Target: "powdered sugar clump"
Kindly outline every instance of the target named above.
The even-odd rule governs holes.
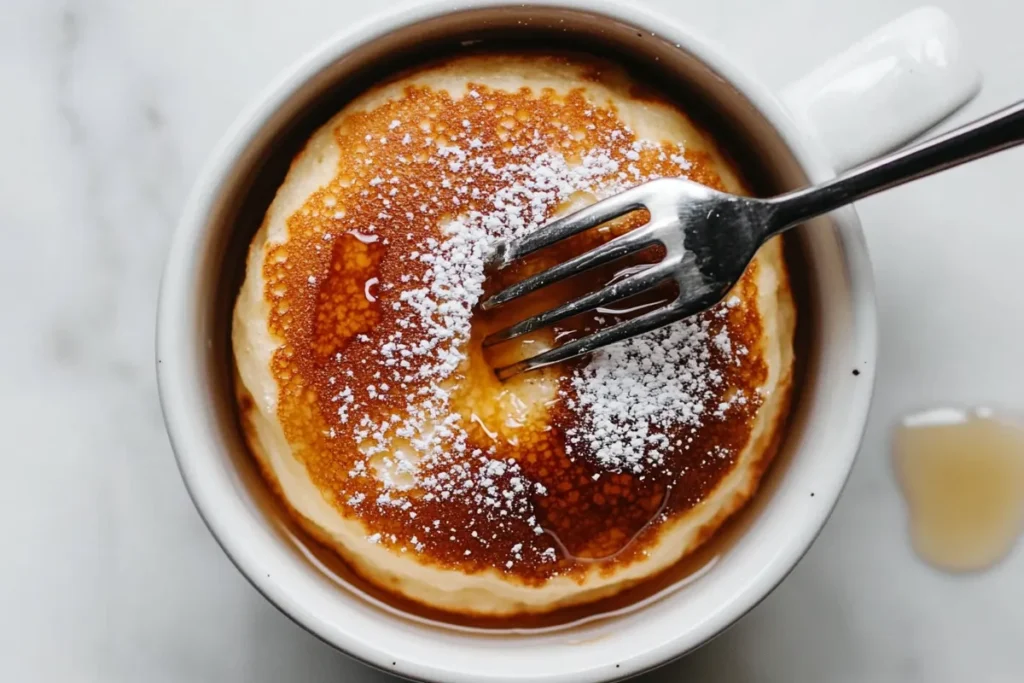
[[[707,414],[719,407],[707,405],[721,387],[723,380],[719,372],[708,367],[712,358],[709,348],[710,322],[702,319],[682,321],[663,329],[606,348],[594,354],[592,361],[574,373],[571,383],[578,396],[574,409],[581,419],[581,424],[566,431],[569,444],[585,445],[600,465],[608,470],[641,473],[662,462],[666,450],[672,446],[666,428],[677,426],[699,427]],[[715,336],[716,344],[729,338],[724,330]]]

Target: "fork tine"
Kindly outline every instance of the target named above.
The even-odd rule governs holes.
[[[494,294],[480,304],[481,309],[488,310],[522,296],[576,274],[635,252],[655,242],[652,236],[652,230],[646,225],[609,241],[593,249],[578,255],[539,273],[533,275]]]
[[[489,261],[489,266],[501,269],[519,258],[583,231],[642,208],[650,195],[650,188],[641,185],[595,203],[569,215],[546,224],[536,231],[516,240],[499,242]]]
[[[617,324],[550,350],[541,353],[536,356],[495,370],[497,377],[503,381],[515,375],[575,358],[612,344],[643,334],[687,317],[700,311],[703,306],[683,303],[683,299],[679,298],[674,303],[625,322]]]
[[[486,347],[518,337],[577,314],[590,310],[644,291],[671,277],[672,273],[672,266],[663,262],[651,266],[644,270],[611,285],[579,297],[567,303],[524,320],[489,336],[482,343]]]

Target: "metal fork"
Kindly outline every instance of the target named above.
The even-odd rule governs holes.
[[[1024,101],[1020,102],[955,130],[866,163],[828,181],[768,199],[747,198],[720,192],[681,178],[655,179],[554,221],[525,237],[497,244],[489,260],[489,269],[501,269],[526,255],[588,229],[645,207],[651,216],[649,222],[598,247],[512,285],[480,303],[483,309],[490,309],[581,272],[660,243],[666,256],[660,261],[617,282],[511,326],[484,339],[485,347],[502,342],[650,289],[674,279],[680,292],[675,301],[625,322],[621,322],[495,371],[500,379],[584,355],[602,347],[643,334],[701,312],[721,301],[737,282],[761,245],[768,239],[800,223],[870,195],[1024,142]]]

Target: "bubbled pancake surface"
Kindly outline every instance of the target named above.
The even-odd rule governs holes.
[[[639,214],[572,240],[484,282],[479,261],[490,239],[523,234],[562,212],[654,177],[682,175],[715,188],[743,192],[736,173],[707,137],[679,110],[636,90],[619,69],[593,58],[525,55],[483,55],[449,60],[411,72],[360,97],[316,133],[294,163],[253,244],[235,316],[233,338],[248,438],[268,478],[299,520],[370,580],[434,608],[493,615],[546,610],[607,596],[657,572],[697,547],[751,495],[775,448],[789,402],[794,312],[779,242],[767,245],[726,302],[643,346],[498,382],[489,367],[546,349],[563,338],[617,319],[613,312],[587,317],[484,353],[483,336],[600,284],[601,274],[553,288],[507,309],[482,315],[471,307],[484,294],[633,228],[646,218]],[[617,417],[672,390],[681,396],[641,424]],[[687,370],[660,371],[666,356]]]

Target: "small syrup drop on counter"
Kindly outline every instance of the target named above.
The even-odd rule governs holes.
[[[990,410],[982,408],[977,410],[941,409],[906,416],[897,430],[894,446],[894,464],[908,507],[910,533],[915,550],[925,561],[951,573],[986,570],[1008,555],[1024,528],[1024,425],[999,417]]]

